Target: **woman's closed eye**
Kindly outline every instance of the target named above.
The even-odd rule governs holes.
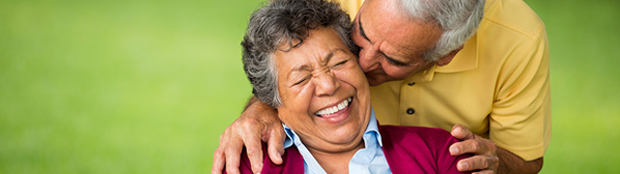
[[[344,60],[342,61],[341,61],[332,66],[332,68],[335,68],[340,66],[343,65],[349,61],[350,60]]]
[[[310,77],[311,76],[307,76],[301,79],[292,85],[294,86],[299,85],[307,81]]]

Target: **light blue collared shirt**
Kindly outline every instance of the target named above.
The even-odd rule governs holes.
[[[366,147],[357,151],[349,163],[349,173],[360,174],[392,174],[383,152],[382,147],[382,140],[378,129],[378,125],[374,113],[374,109],[371,109],[371,116],[367,127],[363,135],[363,140]],[[290,128],[283,124],[287,137],[284,143],[284,148],[289,148],[294,144],[298,149],[304,160],[304,168],[305,174],[327,174],[324,170],[301,141],[298,135]]]

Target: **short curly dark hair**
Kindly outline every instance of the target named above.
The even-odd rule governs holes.
[[[288,51],[303,44],[304,39],[308,37],[310,31],[319,27],[331,27],[336,31],[342,41],[353,53],[357,54],[359,49],[353,42],[350,36],[351,32],[352,23],[348,14],[340,9],[339,4],[323,0],[276,0],[254,12],[251,16],[248,25],[245,36],[241,44],[243,48],[243,56],[244,70],[249,80],[253,86],[253,94],[261,101],[275,108],[281,105],[281,101],[279,95],[277,87],[277,72],[272,56],[277,50],[284,51]],[[282,44],[287,44],[285,49],[281,48]]]

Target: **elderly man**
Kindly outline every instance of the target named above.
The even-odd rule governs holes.
[[[444,1],[437,0],[367,0],[360,8],[354,22],[353,40],[360,48],[359,63],[371,85],[372,103],[380,123],[387,124],[437,127],[452,131],[452,135],[465,140],[450,147],[451,154],[475,153],[473,157],[462,160],[456,165],[460,171],[468,171],[481,169],[480,173],[536,173],[541,169],[543,156],[551,138],[551,118],[548,68],[549,64],[547,38],[544,25],[535,13],[523,2],[519,0],[461,0]],[[268,142],[268,153],[274,163],[280,163],[284,136],[276,111],[252,99],[243,115],[225,131],[214,155],[213,172],[218,173],[226,161],[227,165],[237,165],[243,144],[247,147],[253,171],[260,171],[262,155],[260,145],[261,140]],[[233,168],[228,173],[235,173]]]

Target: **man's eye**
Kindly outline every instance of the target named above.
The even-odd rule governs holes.
[[[385,56],[385,57],[387,60],[389,64],[397,66],[406,66],[407,64],[397,61],[389,57]]]
[[[392,65],[399,65],[397,64],[399,63],[394,60],[390,58],[385,58],[389,61],[387,62],[390,63]]]

